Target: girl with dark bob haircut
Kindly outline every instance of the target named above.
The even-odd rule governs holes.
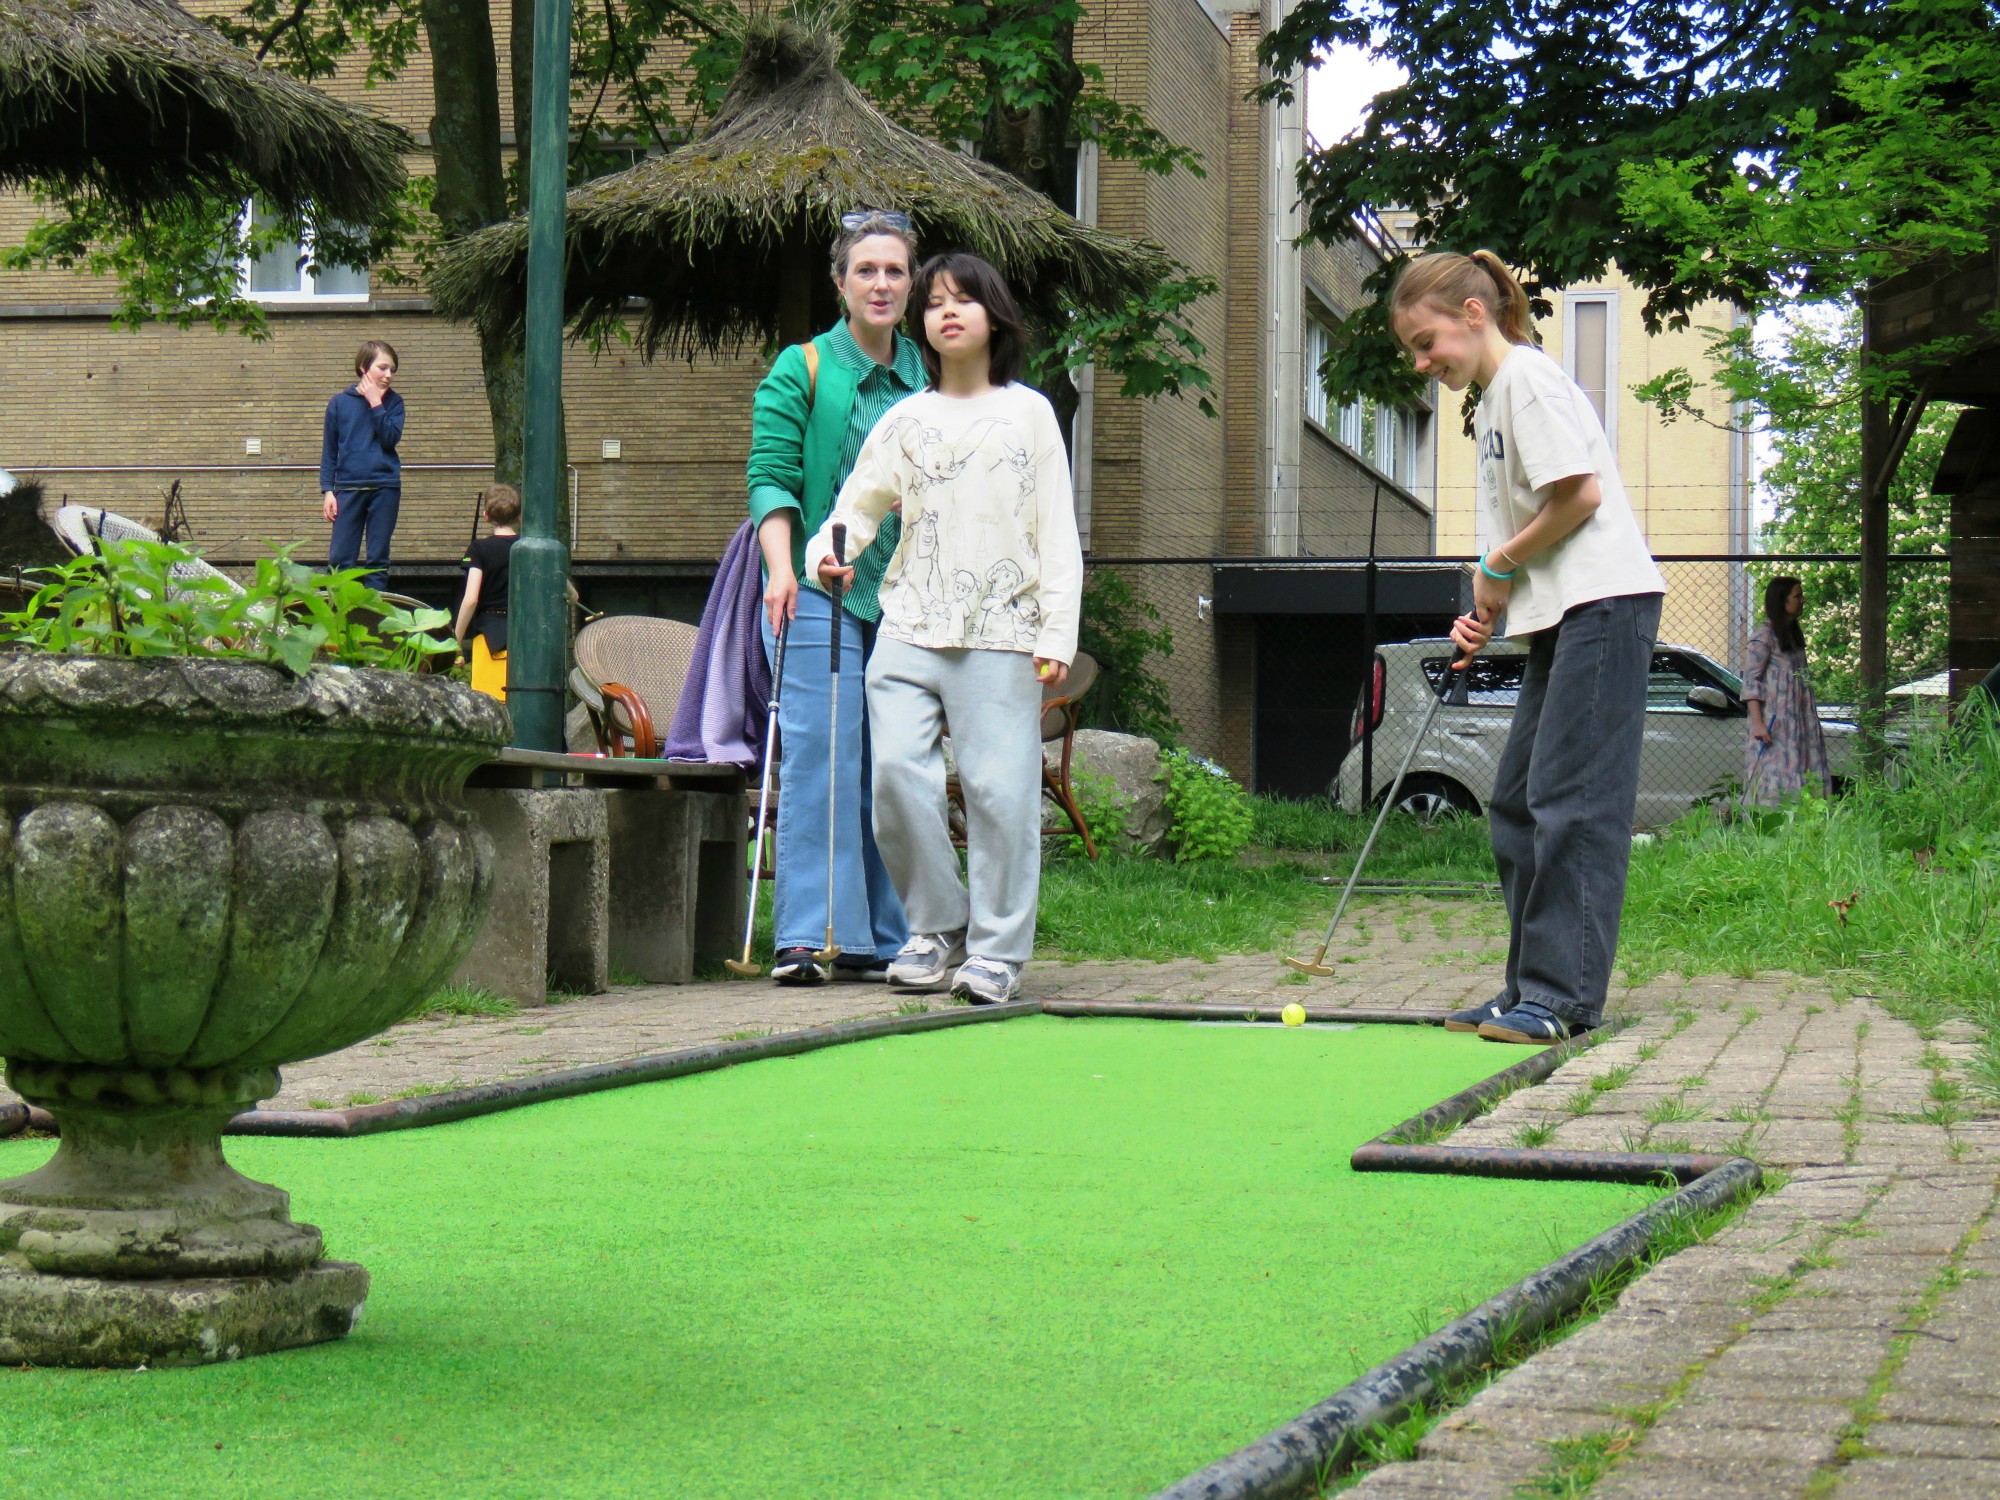
[[[923,264],[914,278],[909,306],[923,360],[932,385],[937,386],[941,372],[940,354],[922,334],[922,318],[939,278],[948,278],[960,295],[986,308],[992,336],[989,347],[990,379],[995,386],[1005,386],[1023,379],[1026,347],[1024,321],[1015,298],[998,271],[984,259],[968,252],[952,251],[936,255]]]

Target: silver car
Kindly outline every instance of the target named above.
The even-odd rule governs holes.
[[[1661,644],[1652,659],[1635,828],[1650,828],[1671,822],[1742,774],[1748,720],[1737,675],[1692,646]],[[1480,814],[1491,800],[1498,764],[1525,671],[1526,649],[1497,638],[1472,664],[1415,754],[1398,796],[1399,805],[1426,818],[1450,811]],[[1376,653],[1372,680],[1365,682],[1352,725],[1352,744],[1341,764],[1332,794],[1345,810],[1361,809],[1362,729],[1373,719],[1372,796],[1383,796],[1426,713],[1440,676],[1457,653],[1448,637],[1381,646]],[[1830,768],[1837,789],[1859,756],[1859,730],[1849,722],[1822,720]]]

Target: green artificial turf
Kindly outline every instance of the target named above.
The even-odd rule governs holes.
[[[291,1190],[295,1215],[323,1226],[330,1254],[365,1262],[375,1283],[362,1325],[346,1341],[222,1366],[146,1373],[0,1372],[0,1494],[66,1497],[619,1497],[1140,1496],[1264,1433],[1434,1327],[1651,1201],[1651,1189],[1349,1173],[1346,1156],[1360,1141],[1525,1054],[1426,1028],[1317,1029],[1038,1018],[883,1039],[444,1126],[352,1141],[232,1140],[235,1164]],[[0,1142],[0,1177],[32,1169],[48,1142]]]

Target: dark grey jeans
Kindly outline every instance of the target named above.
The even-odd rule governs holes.
[[[1659,628],[1663,595],[1645,594],[1593,601],[1571,608],[1556,625],[1531,634],[1526,671],[1489,808],[1491,839],[1510,921],[1506,1002],[1534,1001],[1575,1026],[1601,1024],[1625,892],[1644,729],[1648,674]]]

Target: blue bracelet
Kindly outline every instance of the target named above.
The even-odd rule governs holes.
[[[1478,568],[1485,576],[1496,581],[1510,581],[1518,570],[1502,573],[1492,570],[1482,555],[1478,560]]]

